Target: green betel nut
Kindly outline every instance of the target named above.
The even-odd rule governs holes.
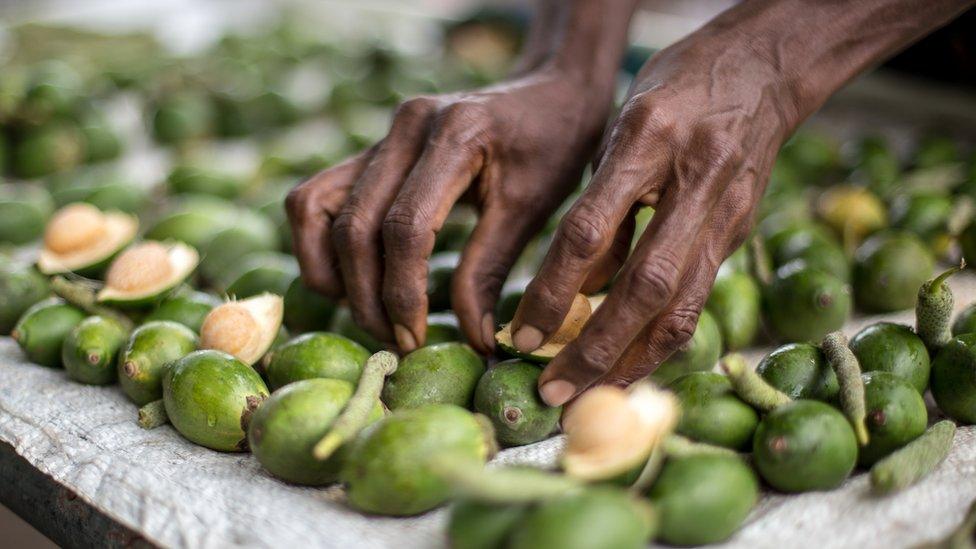
[[[769,326],[781,341],[817,341],[830,332],[841,328],[851,312],[850,290],[846,283],[831,274],[807,267],[803,260],[796,260],[779,268],[769,285],[764,288],[764,308]]]
[[[447,529],[447,534],[450,545],[453,549],[497,549],[506,547],[507,541],[516,526],[527,512],[527,505],[485,503],[477,501],[461,500],[452,507]]]
[[[771,385],[793,399],[810,399],[836,403],[839,392],[837,376],[827,363],[819,346],[807,343],[795,343],[785,345],[776,349],[761,360],[756,369],[757,373]]]
[[[737,450],[746,450],[751,443],[759,418],[755,410],[735,395],[732,385],[727,377],[713,372],[694,372],[680,377],[671,383],[669,387],[675,394],[680,403],[682,412],[676,432],[695,440]]]
[[[119,355],[118,364],[118,376],[120,385],[124,393],[136,404],[141,406],[162,398],[162,381],[164,373],[169,364],[187,355],[195,350],[198,342],[196,333],[181,323],[169,321],[151,321],[135,329],[130,335]]]
[[[155,321],[171,321],[179,323],[198,333],[208,313],[214,308],[222,303],[220,299],[210,294],[189,290],[176,292],[163,300],[157,308],[144,319],[146,322]]]
[[[284,296],[284,322],[288,329],[300,333],[328,329],[336,308],[335,302],[311,290],[306,287],[300,277],[296,277],[290,284]]]
[[[932,394],[940,410],[950,417],[962,423],[971,424],[976,422],[976,332],[955,337],[939,352],[932,364],[930,386]]]
[[[163,374],[163,397],[166,412],[172,425],[185,437],[192,442],[215,450],[232,452],[247,450],[246,431],[254,410],[267,398],[269,393],[263,381],[255,370],[228,354],[211,350],[194,352],[175,362]]]
[[[854,281],[855,297],[860,307],[872,312],[887,312],[910,308],[914,305],[919,287],[931,276],[935,263],[932,253],[918,237],[910,233],[902,232],[884,232],[872,236],[859,247],[855,255]]]
[[[928,416],[924,401],[919,393],[906,380],[887,372],[876,371],[863,374],[866,406],[866,425],[870,435],[870,443],[860,449],[858,463],[866,468],[921,435],[926,429]]]
[[[952,326],[952,335],[957,336],[968,333],[972,333],[976,332],[976,303],[972,303],[964,308],[957,316]]]
[[[357,384],[364,365],[370,354],[368,350],[355,342],[338,334],[323,332],[314,332],[299,336],[280,346],[273,351],[267,367],[267,375],[272,388],[277,389],[293,382],[305,379],[320,378],[340,379]]]
[[[697,545],[714,543],[727,539],[735,532],[746,518],[758,500],[758,482],[752,470],[738,457],[711,455],[701,455],[681,458],[668,458],[648,495],[659,514],[659,539],[667,543],[677,545]]]
[[[347,381],[321,378],[303,380],[291,384],[275,392],[254,414],[248,432],[251,450],[262,465],[272,474],[288,482],[306,485],[325,485],[336,481],[345,458],[345,448],[341,448],[328,459],[320,461],[313,456],[313,447],[326,434],[353,394],[354,386]],[[383,418],[383,408],[377,400],[369,416],[369,424]]]
[[[11,334],[31,362],[50,367],[58,367],[62,365],[61,356],[62,344],[70,331],[86,317],[85,313],[58,298],[50,298],[34,304],[23,314]]]
[[[0,267],[0,334],[8,334],[13,328],[19,318],[33,305],[50,295],[50,289],[47,279],[30,266],[17,264],[13,262],[4,262]]]
[[[604,487],[595,487],[582,492],[542,502],[528,512],[514,530],[507,546],[513,549],[559,548],[564,549],[635,548],[645,547],[654,533],[657,518],[652,508],[645,502],[632,496],[628,492]]]
[[[760,422],[754,439],[753,456],[755,466],[764,479],[773,487],[784,492],[797,492],[831,489],[841,484],[854,468],[858,453],[857,442],[849,422],[839,411],[822,402],[801,400],[783,406],[773,411]]]
[[[760,326],[762,302],[760,287],[753,277],[746,273],[732,271],[718,277],[706,304],[706,308],[714,318],[719,328],[722,340],[728,350],[733,351],[747,347],[754,341]]]
[[[112,383],[117,379],[116,364],[116,357],[128,334],[127,329],[118,322],[110,318],[97,316],[87,318],[74,327],[65,339],[62,348],[62,362],[69,377],[78,382],[94,385],[103,385]]]
[[[658,367],[650,376],[652,380],[663,385],[667,384],[679,376],[696,371],[707,371],[713,368],[721,355],[722,345],[722,337],[719,327],[714,318],[708,311],[702,311],[695,331],[691,339]]]
[[[537,384],[541,369],[534,364],[519,360],[509,360],[497,364],[487,370],[478,382],[474,394],[474,410],[487,416],[493,423],[498,441],[504,445],[512,446],[530,444],[544,439],[556,429],[562,411],[562,407],[549,407],[538,397]]]
[[[392,410],[407,408],[415,408],[431,404],[452,404],[465,408],[470,407],[477,383],[485,370],[481,357],[467,345],[458,343],[445,343],[421,348],[407,355],[403,360],[398,369],[388,380],[382,394],[383,402]]]
[[[857,358],[863,372],[886,371],[905,379],[920,393],[924,393],[928,385],[930,373],[930,359],[924,343],[909,327],[887,322],[879,322],[866,327],[853,337],[850,342],[850,348]]]
[[[431,461],[438,456],[450,455],[453,459],[485,462],[490,456],[494,442],[490,429],[473,414],[457,406],[442,404],[399,411],[381,420],[365,431],[351,446],[349,455],[341,475],[348,488],[347,494],[349,503],[355,508],[368,513],[399,516],[419,514],[437,507],[446,501],[450,494],[450,487],[431,469]]]

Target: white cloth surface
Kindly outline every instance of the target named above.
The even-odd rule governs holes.
[[[136,425],[136,409],[117,388],[84,386],[68,380],[63,372],[26,363],[14,341],[4,337],[0,341],[0,440],[11,444],[22,457],[104,513],[156,543],[169,547],[260,547],[425,548],[446,546],[444,509],[407,519],[364,516],[343,506],[341,488],[314,489],[288,485],[270,477],[250,454],[223,454],[190,444],[168,426],[147,432]],[[722,547],[894,548],[910,546],[942,537],[960,521],[976,493],[976,428],[960,427],[949,458],[923,482],[895,496],[879,499],[869,495],[867,477],[859,472],[835,491],[788,495],[767,492],[743,528]],[[541,443],[503,451],[495,462],[546,465],[554,463],[563,442],[559,437]],[[951,280],[958,310],[976,298],[976,276],[968,272]],[[844,328],[850,336],[863,326],[880,319],[912,323],[913,313],[909,311],[882,317],[858,317]],[[753,365],[769,349],[757,349],[747,353]]]

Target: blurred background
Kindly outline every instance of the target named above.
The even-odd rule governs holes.
[[[527,2],[456,0],[261,1],[257,0],[69,0],[33,1],[0,0],[0,177],[10,181],[39,180],[50,193],[53,207],[84,199],[102,208],[141,213],[152,209],[158,185],[165,181],[183,191],[224,189],[272,219],[280,231],[282,248],[291,245],[280,200],[294,183],[373,142],[385,133],[392,108],[401,100],[416,94],[476,87],[502,78],[516,55],[530,16]],[[843,90],[814,118],[807,133],[792,145],[799,166],[810,155],[856,170],[883,197],[889,156],[894,164],[923,148],[943,160],[971,147],[976,129],[976,14],[972,13]],[[632,46],[622,63],[618,88],[622,97],[632,75],[653,52],[681,38],[735,2],[728,0],[646,0],[632,27]],[[5,508],[0,506],[0,530],[11,547],[52,545]],[[788,164],[778,165],[771,190],[796,184]],[[880,165],[867,163],[865,158],[880,141],[885,145]],[[771,199],[768,209],[782,206]]]

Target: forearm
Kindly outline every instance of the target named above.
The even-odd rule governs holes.
[[[819,108],[826,99],[852,78],[950,21],[975,4],[976,0],[869,0],[847,1],[803,0],[747,0],[717,17],[699,32],[737,38],[734,42],[750,48],[779,74],[779,82],[786,94],[795,104],[797,123]]]
[[[550,68],[564,72],[584,85],[594,87],[609,97],[613,90],[614,78],[626,46],[629,24],[637,5],[638,0],[537,0],[536,11],[521,57],[515,68],[515,74],[523,74],[532,70]]]

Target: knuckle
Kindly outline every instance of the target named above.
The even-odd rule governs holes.
[[[436,101],[429,97],[420,96],[409,99],[401,103],[397,108],[394,115],[394,120],[401,120],[409,122],[420,120],[425,118],[435,111],[436,107]]]
[[[332,225],[333,239],[337,246],[342,248],[357,247],[361,246],[368,241],[373,231],[368,219],[357,209],[347,207],[342,210],[336,218]]]
[[[478,140],[488,118],[488,113],[482,105],[469,101],[459,101],[448,105],[440,109],[437,114],[435,129],[431,136],[430,140],[434,145],[443,144],[447,145],[466,144],[472,144]]]
[[[672,114],[673,110],[668,108],[664,102],[654,93],[649,91],[645,91],[637,94],[628,101],[623,108],[620,115],[620,123],[628,130],[628,134],[643,140],[666,137],[674,131],[676,124]]]
[[[579,354],[583,366],[588,370],[599,375],[603,374],[610,370],[614,363],[617,355],[607,343],[601,341],[597,341],[587,345],[581,349]]]
[[[740,144],[732,132],[724,129],[716,129],[710,126],[705,126],[697,130],[691,141],[689,152],[684,158],[686,165],[686,172],[702,177],[720,172],[740,164],[742,159],[742,152]]]
[[[663,319],[660,327],[661,339],[660,343],[664,348],[671,349],[676,349],[690,341],[696,331],[700,311],[692,309],[681,308],[676,310],[669,314]]]
[[[609,224],[605,219],[604,215],[586,207],[578,207],[563,219],[559,231],[561,239],[565,244],[565,249],[574,257],[585,261],[597,259],[602,252],[607,240],[606,236],[609,231]]]
[[[433,240],[433,232],[425,224],[418,214],[404,207],[399,207],[395,205],[389,211],[383,221],[382,230],[384,241],[394,246],[409,247],[422,244],[428,240]]]
[[[301,209],[302,204],[307,200],[308,192],[307,183],[302,183],[291,189],[287,194],[285,200],[285,208],[288,213],[293,216]]]
[[[665,248],[657,252],[653,260],[640,263],[629,274],[628,286],[633,289],[633,294],[641,305],[660,305],[667,302],[676,290],[677,280],[680,273],[679,264],[674,254]]]

